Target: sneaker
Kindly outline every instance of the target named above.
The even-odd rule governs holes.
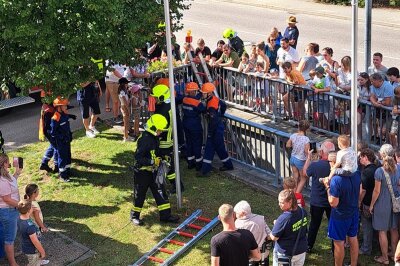
[[[138,218],[132,218],[131,220],[133,224],[133,225],[137,226],[141,226],[145,223],[142,222],[144,221]]]
[[[127,138],[123,138],[123,142],[129,142],[134,141],[134,139],[128,136]]]
[[[44,170],[48,172],[53,172],[53,170],[46,164],[42,164],[44,163],[41,164],[39,169],[42,170]]]
[[[49,260],[41,260],[40,265],[45,265],[49,264]]]
[[[94,138],[97,136],[90,130],[88,131],[86,131],[86,137],[90,138]]]
[[[160,222],[167,223],[175,223],[179,222],[179,219],[181,219],[177,216],[170,215],[168,218],[160,218]]]
[[[121,118],[117,117],[118,118],[113,118],[112,121],[113,123],[118,125],[123,123],[123,120]]]
[[[100,133],[95,127],[96,126],[90,127],[89,125],[89,129],[96,135]]]

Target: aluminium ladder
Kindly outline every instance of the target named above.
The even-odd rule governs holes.
[[[200,87],[201,87],[203,83],[203,79],[199,76],[203,76],[206,77],[206,81],[212,83],[213,81],[212,77],[208,69],[208,66],[201,52],[200,54],[199,52],[198,56],[200,60],[200,62],[204,72],[199,72],[195,62],[194,61],[191,51],[189,51],[188,56],[189,57],[191,66]]]
[[[140,259],[130,266],[139,266],[146,262],[151,261],[159,263],[161,265],[169,265],[199,240],[217,225],[219,222],[218,216],[213,219],[212,220],[201,216],[202,210],[198,209],[182,223],[162,240],[148,252],[143,255]],[[182,236],[191,239],[186,243],[172,239],[176,236]],[[172,255],[169,258],[165,259],[153,256],[159,252],[160,252]],[[163,246],[170,244],[176,245],[181,247],[176,251],[168,249]],[[198,230],[197,234],[193,234],[183,231],[187,228]],[[204,227],[194,224],[196,220],[208,223]]]

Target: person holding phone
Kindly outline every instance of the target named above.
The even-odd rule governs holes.
[[[11,266],[16,266],[17,264],[14,255],[14,242],[16,237],[17,229],[17,224],[19,213],[17,209],[20,198],[18,187],[17,179],[21,172],[21,168],[19,168],[17,163],[15,163],[15,171],[12,176],[9,171],[10,166],[10,162],[9,157],[5,154],[0,154],[0,223],[2,223],[3,227],[4,248],[8,261]]]

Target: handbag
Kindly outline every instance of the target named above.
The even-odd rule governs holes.
[[[389,174],[384,170],[383,169],[384,173],[388,187],[391,196],[392,202],[392,209],[394,213],[399,213],[400,211],[400,197],[398,197],[396,198],[393,191],[393,188]]]
[[[291,266],[291,261],[296,251],[298,243],[303,226],[302,226],[304,219],[304,209],[300,207],[300,208],[302,212],[301,225],[298,233],[297,236],[295,244],[293,248],[291,256],[284,254],[278,254],[278,266]]]

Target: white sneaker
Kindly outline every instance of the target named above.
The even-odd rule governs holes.
[[[96,136],[93,132],[89,130],[90,131],[86,131],[86,136],[89,138],[95,138]]]
[[[40,265],[45,265],[49,264],[49,260],[41,260]]]
[[[96,126],[90,127],[89,125],[89,129],[96,135],[100,133],[95,127]]]

